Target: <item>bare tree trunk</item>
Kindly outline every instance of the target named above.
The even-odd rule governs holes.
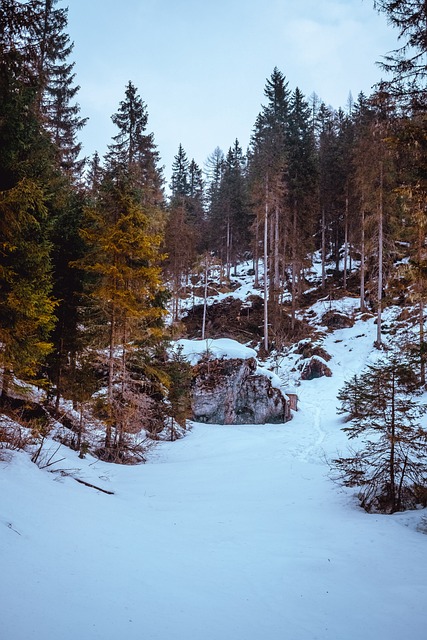
[[[254,268],[255,274],[254,283],[254,287],[257,288],[259,287],[259,224],[257,219],[255,225],[255,236],[254,259]]]
[[[279,208],[276,204],[275,213],[274,241],[274,287],[277,297],[280,287],[279,257]]]
[[[274,230],[274,217],[272,214],[269,219],[269,258],[268,262],[269,284],[269,295],[270,307],[273,300],[274,302],[274,243],[275,239]]]
[[[323,205],[322,209],[321,234],[321,262],[322,284],[322,289],[326,288],[325,287],[326,281],[326,254],[325,221],[325,210]]]
[[[420,383],[425,386],[426,380],[426,370],[424,348],[425,337],[424,332],[424,306],[423,302],[422,293],[420,293],[419,298],[419,333],[420,355]]]
[[[426,379],[424,345],[424,314],[423,291],[422,274],[421,270],[422,252],[422,248],[425,240],[424,227],[424,215],[422,211],[421,216],[417,214],[418,224],[417,253],[418,270],[417,268],[417,287],[419,311],[419,334],[420,356],[420,383],[425,386]]]
[[[116,313],[115,307],[113,302],[111,311],[110,326],[109,348],[108,365],[107,392],[107,396],[109,417],[106,423],[106,427],[105,446],[107,449],[111,447],[112,429],[113,388],[114,380],[114,357],[115,335]]]
[[[363,313],[365,310],[365,211],[363,203],[362,204],[361,237],[361,254],[360,277],[360,308]]]
[[[266,182],[264,222],[264,348],[267,353],[269,349],[268,328],[268,214],[269,182],[268,173],[266,177]]]
[[[396,425],[395,404],[396,400],[395,379],[395,374],[393,371],[392,377],[391,400],[391,422],[390,445],[389,468],[390,490],[390,495],[392,503],[392,512],[394,512],[396,504],[395,467],[395,454],[396,432]]]
[[[347,194],[346,196],[345,207],[344,236],[345,234],[344,245],[344,260],[343,281],[343,287],[345,291],[347,288],[347,272],[348,250],[348,219],[349,199]]]
[[[229,217],[227,217],[226,238],[226,267],[227,277],[228,281],[230,279],[231,261],[231,235],[230,222]]]
[[[381,331],[382,309],[383,270],[383,162],[381,159],[380,164],[380,189],[379,196],[378,219],[378,287],[377,300],[378,304],[377,317],[377,337],[376,344],[377,348],[380,348],[382,344]]]
[[[206,317],[207,311],[207,304],[208,282],[208,257],[206,253],[205,258],[205,271],[204,294],[204,305],[203,309],[202,332],[202,340],[206,339],[205,338]]]
[[[296,292],[297,260],[297,251],[296,247],[297,239],[297,209],[295,201],[293,207],[293,214],[292,237],[292,278],[291,289],[292,293],[291,310],[291,321],[292,331],[295,327],[296,311]]]

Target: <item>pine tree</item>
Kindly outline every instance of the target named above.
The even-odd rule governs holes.
[[[268,286],[269,273],[274,285],[274,289],[277,290],[279,279],[278,257],[280,242],[280,220],[284,214],[284,194],[286,190],[286,173],[287,157],[286,140],[288,129],[289,107],[289,94],[288,85],[283,74],[276,67],[265,85],[264,93],[268,100],[257,118],[251,140],[251,147],[249,157],[249,177],[251,196],[256,213],[255,230],[255,256],[258,257],[258,246],[261,233],[263,238],[262,247],[264,270],[264,349],[269,351]],[[273,268],[271,268],[271,252],[269,252],[269,237],[273,248]],[[278,297],[273,295],[273,304],[277,305]]]
[[[339,397],[343,411],[350,410],[351,425],[343,429],[351,440],[362,443],[349,457],[342,457],[334,460],[333,465],[345,487],[361,487],[359,495],[362,507],[368,511],[372,510],[391,513],[413,506],[424,497],[427,485],[427,431],[421,427],[419,420],[427,408],[414,401],[418,381],[414,373],[412,363],[397,355],[370,366],[357,378],[353,378],[341,391]]]
[[[192,229],[192,234],[195,240],[195,245],[197,253],[202,252],[205,241],[204,235],[205,229],[205,197],[203,176],[202,171],[193,158],[189,165],[188,177],[189,183],[189,193],[185,205],[189,225]]]
[[[53,177],[54,150],[37,116],[36,103],[40,81],[34,74],[28,59],[30,21],[26,5],[9,0],[1,5],[0,22],[3,28],[0,33],[0,161],[0,365],[3,374],[2,395],[7,396],[13,374],[25,380],[39,376],[41,363],[51,348],[49,334],[53,326],[53,313],[55,305],[51,295],[52,285],[50,252],[48,208]]]
[[[311,115],[309,107],[301,91],[297,87],[291,96],[289,108],[289,125],[287,138],[288,142],[288,169],[287,173],[288,189],[287,199],[289,203],[288,207],[290,214],[290,250],[292,269],[292,320],[294,325],[295,319],[297,294],[302,292],[296,288],[301,284],[302,272],[307,255],[313,250],[312,241],[314,229],[314,214],[317,208],[316,196],[317,192],[317,168],[315,148],[315,141],[312,128],[310,123]]]
[[[424,0],[374,0],[374,7],[386,14],[391,24],[399,30],[399,39],[403,40],[403,44],[394,51],[386,55],[381,67],[386,71],[393,74],[392,80],[387,83],[387,89],[395,97],[414,108],[420,108],[424,111],[426,94],[425,81],[427,74],[427,66],[425,56],[427,49],[426,25],[427,21],[427,6]]]
[[[174,158],[174,161],[172,165],[172,176],[171,183],[172,199],[184,199],[190,195],[190,191],[189,168],[190,164],[186,154],[181,144],[180,144],[177,153]]]
[[[66,32],[68,21],[68,8],[57,8],[58,0],[32,0],[27,3],[31,22],[29,31],[34,44],[30,52],[33,69],[39,80],[39,87],[37,97],[37,107],[41,118],[55,146],[58,165],[65,174],[72,180],[80,177],[84,162],[79,156],[81,151],[81,144],[77,139],[78,132],[84,126],[86,119],[80,117],[80,106],[74,101],[80,87],[74,84],[75,76],[73,72],[74,63],[68,61],[74,46]]]
[[[144,109],[134,110],[129,106],[142,103],[129,82],[126,95],[113,119],[120,130],[110,146],[101,183],[90,205],[85,209],[85,220],[82,235],[87,247],[86,255],[77,264],[92,277],[90,296],[104,317],[106,333],[104,345],[107,349],[107,368],[106,433],[103,455],[109,459],[119,459],[126,447],[126,434],[139,429],[149,421],[149,397],[143,393],[144,378],[133,374],[134,369],[143,368],[147,351],[162,335],[161,320],[164,314],[159,251],[162,237],[158,230],[158,218],[162,215],[156,208],[157,193],[153,192],[153,184],[160,183],[160,175],[156,179],[140,170],[147,158],[138,154],[142,148],[147,155],[145,127],[147,123]],[[154,154],[150,166],[155,167],[157,158]]]
[[[229,279],[232,265],[236,268],[238,259],[242,258],[245,252],[250,249],[250,234],[251,218],[249,208],[246,177],[246,161],[237,138],[229,150],[223,163],[216,201],[216,216],[212,216],[211,223],[213,227],[212,235],[215,241],[214,245],[226,266],[227,275]]]
[[[174,318],[178,319],[179,301],[181,287],[186,288],[191,270],[196,260],[197,254],[201,251],[205,241],[203,234],[205,226],[205,198],[202,171],[193,158],[190,162],[181,144],[180,144],[172,166],[171,195],[168,210],[168,217],[165,234],[165,251],[168,257],[166,263],[168,275],[173,284]]]
[[[220,192],[222,178],[225,165],[225,159],[223,151],[218,147],[209,155],[205,164],[207,213],[207,228],[206,232],[207,242],[204,248],[216,252],[214,253],[223,261],[223,223],[224,219],[223,212],[222,196]]]

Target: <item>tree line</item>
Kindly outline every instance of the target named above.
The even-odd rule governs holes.
[[[0,13],[0,363],[2,374],[1,401],[6,402],[16,378],[45,386],[57,411],[63,397],[81,408],[97,390],[98,413],[106,425],[103,449],[106,458],[123,449],[127,434],[141,424],[154,430],[168,417],[182,421],[185,411],[185,366],[178,355],[172,362],[167,354],[165,320],[169,303],[173,318],[178,319],[181,298],[196,267],[207,272],[210,259],[220,263],[225,280],[244,258],[252,260],[255,286],[262,288],[264,301],[264,349],[280,348],[297,330],[297,308],[306,285],[305,274],[316,250],[321,258],[321,287],[327,288],[327,265],[334,262],[334,277],[345,291],[356,270],[362,310],[368,302],[378,313],[378,346],[381,342],[381,311],[388,277],[401,245],[411,258],[411,276],[420,312],[420,353],[424,354],[423,305],[425,274],[425,150],[426,130],[422,25],[426,19],[423,2],[375,2],[409,41],[411,59],[406,45],[384,62],[394,79],[379,84],[371,96],[350,97],[345,110],[328,107],[314,94],[307,99],[298,88],[290,89],[284,74],[276,67],[265,83],[264,103],[255,122],[247,151],[235,140],[226,153],[216,147],[202,168],[179,146],[172,168],[170,198],[165,196],[165,181],[153,133],[149,132],[147,106],[130,81],[112,119],[116,130],[104,158],[82,159],[78,135],[85,122],[77,102],[78,88],[70,59],[74,48],[67,34],[67,10],[56,0],[1,0]]]

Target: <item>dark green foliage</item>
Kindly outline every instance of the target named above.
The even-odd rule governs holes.
[[[190,194],[189,170],[190,164],[181,143],[178,149],[178,153],[174,156],[174,161],[172,165],[172,178],[171,182],[172,198],[187,198]]]
[[[37,112],[37,97],[41,87],[39,78],[35,75],[30,54],[30,19],[27,5],[10,1],[2,4],[0,19],[3,28],[0,33],[0,263],[0,368],[3,373],[2,393],[6,396],[13,373],[26,380],[39,376],[41,363],[50,350],[49,334],[53,326],[53,312],[55,304],[52,298],[51,251],[49,209],[54,178],[54,149],[44,129]]]
[[[145,206],[156,208],[161,206],[163,202],[163,181],[162,172],[159,166],[159,155],[154,140],[154,135],[146,131],[148,120],[148,114],[147,107],[139,95],[135,86],[129,81],[125,90],[125,99],[120,102],[118,111],[110,118],[120,131],[114,136],[106,158],[106,167],[116,178],[125,179],[132,188],[135,198]],[[96,182],[98,172],[96,162],[92,166],[93,178]]]
[[[180,426],[185,427],[186,421],[191,415],[191,398],[190,394],[191,390],[192,372],[192,368],[182,353],[182,347],[172,353],[171,357],[166,366],[166,371],[169,377],[169,385],[168,400],[170,404],[170,415]]]
[[[368,511],[377,511],[391,513],[415,506],[420,499],[420,492],[427,487],[427,430],[421,426],[420,419],[425,413],[427,408],[415,401],[418,383],[412,363],[400,355],[370,365],[360,376],[355,376],[344,386],[338,397],[341,403],[341,412],[349,412],[351,425],[343,429],[351,440],[357,440],[358,446],[351,456],[333,460],[333,466],[340,480],[346,487],[360,487],[359,498],[362,506]]]
[[[425,56],[427,49],[427,33],[426,29],[427,15],[427,6],[425,0],[374,0],[374,7],[386,14],[390,23],[399,30],[399,38],[404,41],[400,47],[385,56],[385,60],[382,64],[383,69],[393,74],[393,79],[388,84],[390,90],[400,99],[410,104],[412,108],[418,108],[425,109],[425,99],[426,95],[425,80],[427,76],[427,66]]]

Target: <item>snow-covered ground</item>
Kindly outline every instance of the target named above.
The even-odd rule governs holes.
[[[421,531],[427,513],[423,510],[390,516],[368,515],[359,508],[353,491],[341,489],[330,480],[326,459],[347,448],[342,419],[336,415],[336,394],[342,383],[376,356],[372,349],[376,328],[371,320],[327,335],[322,345],[331,356],[332,377],[303,382],[298,388],[299,410],[286,425],[244,426],[193,425],[192,431],[181,441],[160,444],[150,452],[148,464],[135,467],[111,465],[89,458],[82,460],[63,446],[55,457],[64,459],[42,471],[24,453],[14,454],[9,462],[0,462],[0,637],[9,640],[214,640],[423,640],[427,637],[427,537]],[[75,482],[74,476],[114,493],[109,495]],[[291,361],[281,360],[279,374],[284,377]]]

